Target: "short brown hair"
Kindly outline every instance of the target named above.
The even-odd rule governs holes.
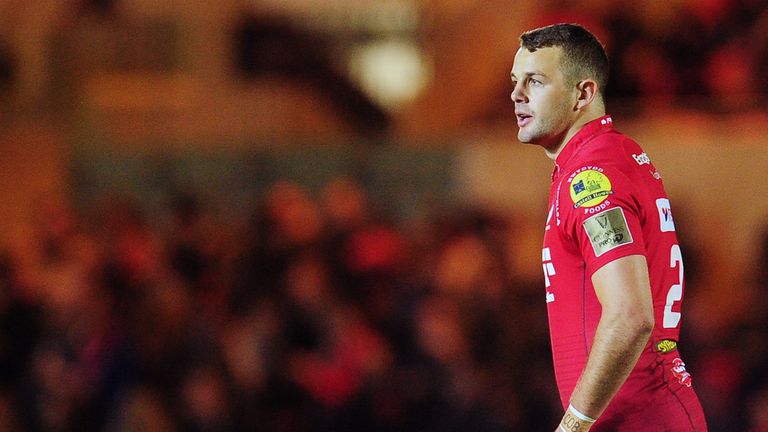
[[[577,24],[561,23],[535,29],[523,33],[520,37],[521,46],[531,52],[535,52],[538,48],[555,47],[561,47],[563,51],[562,61],[566,78],[574,82],[587,78],[595,80],[601,93],[604,93],[608,79],[609,71],[608,58],[604,47],[596,36],[583,27]]]

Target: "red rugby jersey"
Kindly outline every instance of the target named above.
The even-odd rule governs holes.
[[[684,285],[683,278],[683,263],[669,201],[660,175],[644,151],[632,140],[613,129],[611,116],[604,116],[585,125],[566,145],[557,158],[552,181],[542,255],[550,331],[556,378],[564,409],[585,366],[601,314],[601,308],[591,281],[592,274],[605,264],[622,257],[637,254],[645,256],[648,263],[655,321],[651,337],[637,364],[596,425],[609,423],[617,418],[627,418],[627,411],[656,418],[661,409],[658,405],[671,400],[691,416],[690,411],[699,416],[700,408],[688,374],[676,348],[679,332]]]

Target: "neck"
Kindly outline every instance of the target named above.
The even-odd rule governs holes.
[[[553,148],[545,148],[545,153],[551,160],[555,161],[562,150],[571,139],[588,123],[605,115],[605,109],[602,107],[593,107],[595,108],[577,112],[575,120],[567,130],[562,139]]]

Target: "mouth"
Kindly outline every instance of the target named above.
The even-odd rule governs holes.
[[[516,112],[517,122],[518,127],[522,128],[528,124],[532,121],[532,115],[525,113],[520,112]]]

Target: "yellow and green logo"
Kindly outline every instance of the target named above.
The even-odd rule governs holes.
[[[673,340],[668,339],[664,339],[656,343],[656,349],[657,351],[665,354],[675,350],[677,347],[677,342]]]
[[[596,170],[589,169],[579,173],[572,179],[570,190],[570,196],[574,204],[574,208],[583,207],[593,207],[598,205],[605,201],[609,195],[613,193],[611,187],[611,183],[607,176]]]

